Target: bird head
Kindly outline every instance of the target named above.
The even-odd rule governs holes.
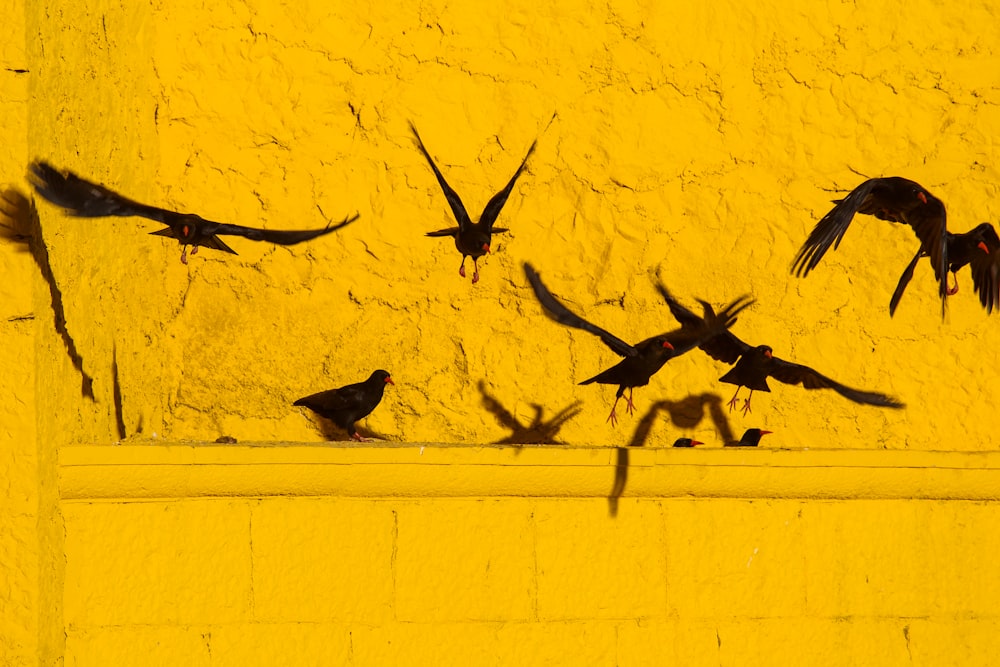
[[[680,438],[673,443],[673,447],[682,448],[689,448],[698,445],[705,444],[703,442],[691,439],[692,438]]]
[[[373,380],[380,380],[386,384],[395,384],[391,377],[390,373],[387,371],[381,369],[374,372],[371,377],[369,381],[370,382]]]
[[[758,351],[759,349],[765,358],[769,359],[773,359],[773,352],[771,347],[763,345],[758,347]]]

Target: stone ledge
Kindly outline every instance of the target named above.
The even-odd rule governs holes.
[[[63,448],[59,454],[59,490],[64,500],[295,496],[380,497],[546,497],[569,498],[628,497],[665,498],[936,499],[973,500],[1000,500],[1000,452],[939,452],[887,450],[829,450],[621,448],[541,445],[517,447],[426,444],[337,445],[282,443],[224,445],[190,443],[167,445],[80,446]]]

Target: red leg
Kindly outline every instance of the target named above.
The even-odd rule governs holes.
[[[187,244],[182,245],[182,254],[180,259],[183,264],[188,264],[187,255]]]
[[[954,287],[948,287],[946,291],[949,296],[957,294],[959,290],[959,287],[957,279],[957,273],[953,272],[952,273],[955,283]]]
[[[477,259],[475,258],[473,259],[474,265],[474,271],[472,279],[472,283],[475,284],[479,281],[479,275]]]
[[[627,401],[627,410],[629,415],[633,415],[635,408],[632,397],[633,388],[629,387],[629,395]]]
[[[351,436],[353,439],[359,442],[371,442],[371,439],[370,439],[360,436],[360,434],[355,431]]]
[[[728,403],[729,408],[730,412],[734,410],[737,401],[737,397],[740,390],[743,386],[738,386],[736,392]]]
[[[617,419],[615,409],[620,398],[620,396],[616,396],[616,399],[611,411],[610,415],[606,421],[610,421],[613,427],[617,425]]]
[[[750,405],[750,401],[752,397],[753,390],[751,389],[748,397],[745,401],[743,411],[745,417],[751,410]]]

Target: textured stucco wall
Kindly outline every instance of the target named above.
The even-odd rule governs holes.
[[[473,443],[540,439],[582,444],[663,446],[683,433],[713,443],[750,425],[769,428],[770,446],[990,450],[995,446],[1000,330],[974,299],[967,271],[942,323],[929,268],[922,264],[894,320],[886,309],[896,278],[917,247],[910,230],[862,218],[808,280],[789,277],[791,257],[833,199],[868,176],[899,174],[919,181],[946,202],[954,231],[996,219],[996,141],[1000,124],[1000,22],[991,3],[608,3],[240,3],[87,1],[60,5],[7,0],[0,56],[0,164],[4,182],[24,193],[27,160],[45,158],[139,200],[230,222],[281,228],[314,227],[359,211],[361,220],[329,238],[287,249],[234,239],[238,257],[203,251],[184,267],[177,244],[145,234],[158,226],[139,220],[75,220],[38,201],[45,266],[8,238],[0,249],[0,480],[0,663],[105,664],[118,650],[178,650],[165,664],[216,663],[297,635],[304,655],[373,663],[469,631],[496,657],[523,643],[544,657],[582,643],[604,661],[646,661],[666,635],[687,665],[687,639],[721,627],[714,663],[729,664],[786,642],[853,642],[856,652],[894,650],[884,663],[971,664],[988,660],[997,622],[990,582],[961,578],[990,560],[993,544],[972,537],[995,532],[994,504],[842,500],[808,505],[791,558],[774,562],[766,587],[792,579],[789,607],[758,608],[756,584],[734,578],[708,582],[731,591],[736,611],[698,606],[701,595],[673,564],[695,555],[726,573],[730,529],[787,547],[776,522],[808,501],[627,500],[616,521],[592,500],[451,501],[369,501],[268,499],[58,502],[56,452],[60,447],[131,440],[321,441],[324,434],[290,402],[301,395],[363,378],[376,366],[391,370],[397,383],[365,426],[392,441]],[[726,370],[696,352],[669,364],[636,396],[639,413],[613,429],[604,422],[614,389],[575,384],[616,360],[598,340],[546,320],[526,286],[520,265],[533,261],[553,290],[579,311],[631,342],[675,326],[649,281],[654,268],[681,299],[722,302],[749,291],[759,302],[739,319],[737,334],[857,387],[894,393],[909,405],[903,412],[859,407],[833,394],[782,386],[756,396],[750,417],[720,411],[733,388],[714,381]],[[410,119],[474,216],[512,173],[532,140],[540,141],[500,220],[513,231],[497,238],[477,286],[457,277],[459,258],[450,242],[422,234],[452,224],[443,196],[406,129]],[[315,522],[357,507],[376,523],[341,526],[347,544],[375,543],[364,582],[377,593],[362,628],[335,609],[291,617],[326,551],[340,549],[337,536],[311,533]],[[483,597],[447,619],[422,607],[442,594],[420,568],[425,559],[470,552],[476,566],[499,567],[493,547],[520,551],[494,580],[471,566],[455,578]],[[588,570],[557,555],[559,545],[576,545],[577,531],[627,545],[585,564],[597,573],[561,598],[562,574]],[[620,598],[654,550],[649,594],[666,596],[630,609]],[[964,568],[942,575],[924,565],[930,529]],[[292,566],[269,602],[256,603],[262,569]],[[234,554],[210,552],[217,569],[197,569],[201,546],[192,534]],[[579,401],[582,412],[556,428],[527,428],[553,418]],[[120,552],[126,534],[152,569]],[[93,553],[108,554],[126,570],[102,570]],[[874,593],[859,582],[872,572],[887,584]],[[678,517],[701,511],[712,531]],[[380,569],[386,551],[409,555]],[[504,409],[523,427],[499,423]],[[888,590],[885,607],[866,604]],[[816,606],[841,592],[843,604]],[[273,523],[287,509],[287,531]],[[601,581],[620,558],[624,569]]]
[[[787,273],[793,254],[834,196],[870,175],[902,174],[923,183],[947,203],[955,230],[994,216],[997,175],[992,138],[1000,124],[996,46],[1000,26],[989,3],[889,5],[751,3],[708,6],[620,3],[604,6],[505,4],[154,3],[91,3],[61,8],[30,7],[32,75],[30,153],[97,179],[135,198],[226,221],[285,228],[312,227],[360,210],[361,221],[330,238],[288,249],[234,240],[238,258],[205,251],[183,267],[176,244],[143,234],[157,226],[137,219],[73,221],[43,202],[39,212],[73,336],[98,400],[80,403],[77,378],[64,365],[39,370],[56,387],[46,406],[70,440],[102,442],[119,438],[112,388],[120,384],[124,436],[173,439],[318,440],[323,436],[290,402],[303,394],[361,379],[377,366],[389,369],[399,382],[367,425],[389,439],[406,441],[491,442],[511,435],[484,406],[484,391],[527,424],[539,403],[545,420],[579,399],[584,409],[556,435],[566,442],[630,442],[638,417],[613,430],[604,423],[613,389],[575,384],[614,362],[615,356],[593,337],[547,321],[526,287],[519,264],[533,261],[557,295],[629,341],[675,326],[649,281],[654,267],[680,298],[724,301],[750,291],[759,303],[739,320],[738,334],[854,386],[893,393],[909,405],[898,413],[857,406],[835,395],[785,387],[755,398],[753,415],[708,416],[733,388],[715,381],[726,369],[696,353],[671,363],[638,395],[641,416],[657,401],[667,401],[675,419],[657,421],[647,442],[670,443],[682,429],[705,441],[754,425],[776,430],[775,445],[989,449],[996,424],[992,402],[1000,333],[973,298],[969,275],[942,324],[929,269],[922,264],[895,320],[887,317],[888,298],[917,241],[908,229],[863,218],[808,280]],[[449,242],[422,235],[452,223],[443,196],[406,128],[410,118],[469,209],[477,212],[506,179],[557,111],[500,218],[513,232],[499,238],[476,287],[456,275],[459,258]]]

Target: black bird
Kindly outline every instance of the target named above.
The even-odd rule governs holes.
[[[676,448],[690,448],[699,445],[704,444],[703,442],[694,440],[687,437],[676,439],[676,441],[672,446]]]
[[[506,228],[493,227],[509,196],[516,181],[524,169],[537,144],[537,138],[531,145],[521,164],[504,189],[493,196],[484,209],[477,223],[472,222],[460,197],[448,184],[425,147],[412,121],[410,127],[416,139],[418,146],[430,165],[445,196],[459,226],[427,233],[426,236],[433,237],[449,236],[454,238],[456,247],[463,257],[459,272],[460,276],[465,277],[464,264],[466,257],[471,257],[474,263],[473,284],[479,281],[478,258],[489,253],[492,234],[507,232]]]
[[[327,418],[348,432],[352,438],[361,442],[369,441],[359,435],[354,423],[368,415],[381,403],[386,384],[394,384],[389,372],[382,370],[375,370],[368,379],[363,382],[347,385],[341,388],[324,391],[296,400],[293,405],[306,407],[323,417]]]
[[[564,325],[581,329],[598,336],[613,351],[624,358],[620,363],[578,384],[584,385],[594,383],[618,385],[615,401],[608,419],[614,426],[617,420],[615,409],[626,388],[630,389],[626,407],[629,414],[633,414],[635,408],[632,398],[633,388],[647,385],[650,379],[667,361],[692,349],[707,339],[733,324],[738,313],[753,302],[747,297],[742,297],[734,301],[719,314],[708,321],[700,320],[692,326],[685,325],[680,329],[646,339],[633,346],[571,312],[549,292],[532,266],[525,262],[524,270],[535,294],[542,306],[553,319]]]
[[[743,411],[745,416],[750,410],[750,401],[754,390],[770,392],[766,379],[770,377],[787,384],[800,384],[807,389],[832,389],[844,397],[857,403],[900,409],[904,405],[885,394],[857,390],[843,385],[821,374],[809,367],[785,361],[773,356],[772,348],[766,345],[752,347],[726,329],[701,342],[699,347],[714,359],[735,365],[719,381],[737,385],[736,393],[728,404],[731,412],[735,407],[739,391],[744,385],[750,389],[750,394],[745,400]],[[682,326],[704,328],[706,321],[716,317],[710,304],[701,301],[705,314],[704,318],[698,316],[679,303],[663,286],[657,287],[668,304],[673,315]]]
[[[799,277],[805,277],[819,262],[831,245],[838,247],[856,213],[871,215],[883,220],[910,225],[920,241],[918,256],[929,256],[939,285],[943,314],[948,293],[947,270],[949,265],[945,207],[942,201],[932,195],[918,183],[901,177],[872,178],[858,186],[843,199],[835,201],[836,206],[819,221],[796,256],[791,269]],[[897,288],[896,302],[902,290]],[[894,303],[889,310],[894,312]]]
[[[947,289],[947,295],[954,295],[959,291],[957,271],[967,265],[971,265],[974,289],[987,312],[991,314],[994,307],[1000,308],[1000,247],[1000,240],[994,227],[989,223],[984,222],[968,232],[956,234],[947,231],[946,244],[949,269],[955,279],[955,285]],[[920,258],[927,255],[921,247],[903,272],[890,302],[890,314],[893,314],[904,291],[912,277],[914,269]]]
[[[39,195],[51,203],[66,209],[68,214],[76,217],[139,216],[169,225],[150,234],[174,238],[182,245],[181,261],[187,264],[187,245],[193,246],[191,254],[196,255],[199,245],[237,255],[218,235],[233,235],[283,245],[294,245],[335,231],[359,219],[358,213],[337,224],[314,230],[270,230],[209,221],[195,214],[185,214],[139,203],[124,197],[101,185],[86,180],[69,171],[61,172],[44,161],[36,161],[29,166],[29,180]]]
[[[724,447],[757,447],[762,436],[773,433],[770,431],[764,430],[757,428],[753,428],[746,430],[740,441],[725,444]]]

